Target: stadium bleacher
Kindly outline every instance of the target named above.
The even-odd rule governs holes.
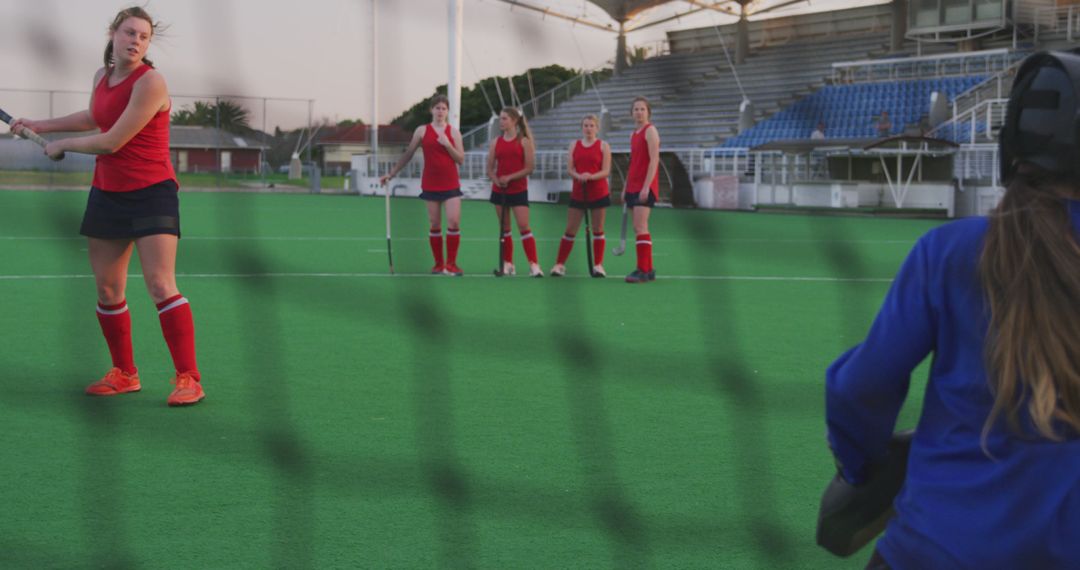
[[[883,111],[887,111],[891,124],[890,135],[900,134],[918,123],[928,110],[932,92],[942,93],[950,100],[984,80],[984,75],[827,86],[800,100],[750,129],[725,141],[722,147],[733,148],[750,148],[775,140],[808,138],[819,122],[824,123],[826,138],[878,138],[877,119]]]
[[[756,50],[737,70],[738,82],[722,50],[715,50],[673,54],[649,59],[632,67],[625,73],[599,85],[599,93],[590,90],[573,98],[530,122],[539,149],[560,149],[579,136],[579,121],[584,114],[598,112],[601,98],[612,115],[612,128],[607,137],[615,149],[627,148],[632,121],[629,116],[630,101],[637,95],[647,96],[653,104],[653,120],[660,130],[665,147],[713,147],[726,137],[735,136],[739,119],[738,110],[743,97],[739,83],[752,103],[758,116],[766,116],[822,86],[831,72],[831,62],[851,58],[864,58],[885,53],[884,41],[876,33],[790,43]]]

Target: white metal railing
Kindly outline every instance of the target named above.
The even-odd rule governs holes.
[[[979,140],[980,136],[985,139],[991,139],[995,138],[994,128],[1002,124],[1004,120],[1008,99],[988,99],[934,128],[929,134],[933,136],[948,138],[959,144],[976,144]],[[949,137],[949,130],[953,136]]]
[[[957,95],[952,101],[952,116],[955,117],[964,112],[977,106],[987,99],[1000,99],[1007,98],[1011,89],[1013,79],[1016,72],[1024,60],[1018,59],[1008,67],[998,72],[984,81]]]
[[[1035,9],[1034,40],[1037,45],[1041,35],[1064,34],[1066,40],[1072,42],[1080,39],[1080,4],[1054,7],[1040,7]]]
[[[569,180],[566,164],[566,151],[536,151],[534,170],[529,178],[540,180]],[[477,151],[466,151],[464,162],[458,167],[460,178],[473,180],[487,178],[486,169],[487,151]],[[417,153],[411,161],[397,174],[397,178],[422,178],[424,162],[422,154]],[[375,177],[387,174],[397,161],[385,160],[380,160],[377,174],[373,170],[373,166],[370,162],[364,175]]]
[[[957,180],[989,180],[994,187],[998,187],[1000,183],[999,145],[995,144],[964,144],[954,156],[954,175]]]
[[[989,74],[996,73],[1012,65],[1017,55],[1005,48],[966,53],[954,53],[926,56],[840,62],[832,64],[832,80],[837,83],[847,83],[896,80],[979,74]]]

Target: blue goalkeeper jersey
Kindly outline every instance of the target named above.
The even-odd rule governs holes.
[[[1002,419],[993,426],[985,442],[991,457],[981,448],[981,435],[993,403],[983,358],[989,316],[977,269],[989,220],[971,217],[944,225],[923,235],[904,262],[865,341],[842,355],[826,372],[826,410],[829,440],[846,479],[861,483],[866,463],[883,457],[908,390],[911,371],[930,353],[934,353],[922,411],[911,448],[906,482],[895,503],[897,513],[876,548],[894,569],[1080,569],[1080,437],[1058,442],[1013,434]],[[1080,200],[1068,202],[1074,233],[1080,241]],[[1080,307],[1060,307],[1080,319]],[[1079,352],[1080,339],[1066,339]]]

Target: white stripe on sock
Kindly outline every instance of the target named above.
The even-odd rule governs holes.
[[[177,307],[188,303],[188,299],[182,297],[159,310],[159,315],[164,313]]]
[[[112,310],[108,310],[104,309],[99,304],[97,307],[97,313],[104,315],[117,315],[122,314],[128,311],[128,307],[125,303],[121,309]]]

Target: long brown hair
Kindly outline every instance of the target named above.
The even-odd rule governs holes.
[[[517,139],[519,140],[523,138],[531,138],[530,131],[525,117],[520,110],[511,106],[503,108],[501,112],[508,114],[514,122],[517,128]]]
[[[152,36],[156,35],[161,27],[159,23],[155,22],[146,10],[141,7],[133,6],[120,11],[115,17],[108,29],[109,39],[104,51],[104,63],[105,67],[111,67],[114,63],[113,49],[114,45],[112,36],[128,18],[136,18],[144,20],[150,24]],[[144,57],[142,62],[153,68],[153,64],[150,59]]]
[[[1054,176],[1029,163],[1022,163],[1013,177],[1000,204],[992,213],[979,266],[980,276],[990,313],[985,355],[994,404],[983,430],[984,441],[994,422],[1003,414],[1013,432],[1022,433],[1020,414],[1025,405],[1033,427],[1039,436],[1056,441],[1080,432],[1080,244],[1074,239],[1066,198],[1080,198],[1076,183],[1063,176]]]

